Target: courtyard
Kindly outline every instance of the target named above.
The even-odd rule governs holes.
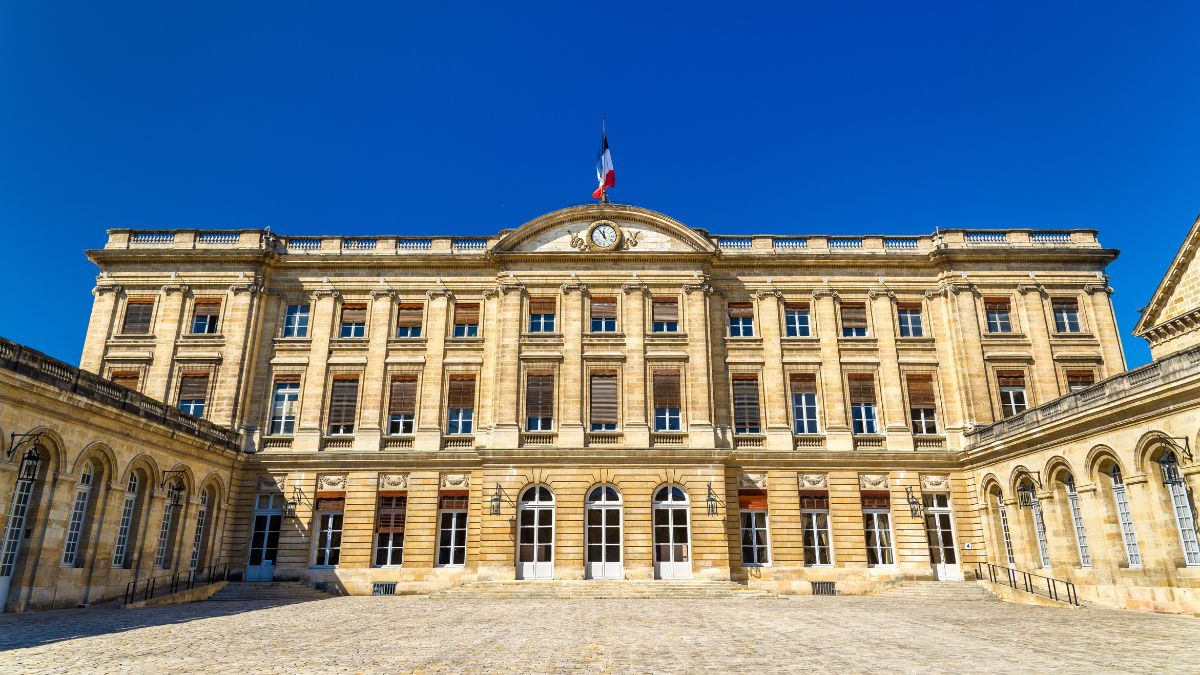
[[[334,597],[309,602],[207,602],[137,610],[97,608],[0,615],[0,672],[315,672],[319,673],[509,671],[536,672],[785,672],[808,668],[826,672],[911,671],[1194,671],[1200,660],[1200,623],[1193,618],[1091,608],[1069,609],[1024,606],[993,601],[936,601],[881,597],[801,597],[781,599],[694,600],[480,600],[415,597]]]

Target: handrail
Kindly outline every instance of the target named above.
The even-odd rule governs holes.
[[[1035,578],[1045,581],[1046,588],[1045,597],[1077,606],[1081,605],[1075,584],[1065,580],[1042,576],[1010,567],[988,562],[977,562],[976,575],[977,580],[984,580],[983,566],[988,567],[987,578],[992,583],[1006,583],[1012,588],[1024,591],[1034,595],[1041,595],[1041,582],[1034,582]],[[1059,588],[1060,583],[1063,587],[1064,593],[1060,593]],[[1020,578],[1021,586],[1017,585]],[[1005,579],[999,581],[1000,576]]]
[[[128,582],[122,604],[129,604],[137,600],[145,601],[162,595],[166,595],[228,579],[228,563],[218,563],[199,570],[190,570],[186,574],[176,573],[138,579]]]

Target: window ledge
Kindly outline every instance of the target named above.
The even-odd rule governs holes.
[[[1095,335],[1089,332],[1052,332],[1051,337],[1055,339],[1072,340],[1095,340]]]
[[[607,338],[622,339],[626,338],[624,332],[616,331],[601,331],[599,332],[587,331],[583,333],[583,337],[590,339],[602,339]]]
[[[687,436],[686,432],[678,431],[657,431],[651,433],[651,445],[657,447],[663,446],[668,447],[683,447],[687,445]]]
[[[225,339],[224,335],[219,333],[205,334],[199,334],[187,333],[180,336],[180,342],[184,342],[202,344],[222,344]]]
[[[277,347],[291,347],[293,348],[306,347],[311,344],[311,337],[275,337],[273,340],[273,344]]]
[[[925,336],[903,337],[898,336],[897,339],[898,344],[906,345],[930,345],[934,344],[935,340],[932,336]]]
[[[330,346],[333,348],[349,348],[366,346],[368,343],[368,336],[351,338],[343,337],[334,337],[330,339]]]
[[[115,340],[124,341],[147,340],[154,341],[157,337],[152,333],[120,333],[111,335],[111,339]]]
[[[455,344],[465,346],[479,345],[483,344],[484,340],[483,336],[465,336],[461,337],[447,336],[447,344]]]
[[[530,332],[526,331],[521,333],[522,339],[531,338],[557,339],[559,340],[563,339],[563,334],[560,332]]]
[[[786,345],[790,343],[797,344],[802,344],[811,343],[815,344],[819,342],[819,337],[815,335],[801,336],[785,336],[781,337],[781,341]]]
[[[726,339],[727,343],[734,344],[762,344],[762,336],[728,336],[727,334]]]
[[[427,340],[423,337],[417,338],[391,337],[388,341],[389,346],[394,347],[417,347],[424,348]]]
[[[854,448],[858,449],[881,450],[885,449],[885,436],[881,434],[857,434],[853,436]]]
[[[873,347],[877,345],[877,338],[874,336],[867,335],[869,336],[857,337],[839,336],[838,339],[839,345],[847,346],[866,347]]]

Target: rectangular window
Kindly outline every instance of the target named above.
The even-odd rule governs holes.
[[[1197,536],[1196,521],[1185,486],[1181,482],[1173,481],[1166,485],[1172,503],[1183,552],[1185,565],[1189,567],[1195,567],[1200,566],[1200,543]]]
[[[1081,567],[1091,567],[1092,564],[1086,530],[1082,516],[1081,508],[1073,477],[1068,477],[1065,483],[1077,546]]]
[[[414,374],[392,377],[389,395],[388,422],[388,435],[412,435],[415,431],[415,401],[417,389],[417,378]]]
[[[180,378],[179,395],[179,407],[183,412],[203,418],[208,389],[209,373],[182,373]]]
[[[422,333],[422,322],[424,307],[420,304],[400,304],[397,308],[397,324],[396,337],[403,339],[411,339],[420,338]]]
[[[681,430],[681,397],[680,376],[678,371],[660,371],[654,371],[653,378],[653,397],[655,414],[654,425],[654,430],[658,432],[673,432]]]
[[[62,561],[63,565],[73,567],[77,565],[79,547],[81,542],[94,474],[89,466],[82,474],[72,507],[65,540]]]
[[[876,396],[873,376],[869,374],[852,374],[848,376],[848,381],[854,434],[877,434],[877,419]]]
[[[990,298],[985,300],[985,310],[987,325],[988,333],[1012,333],[1010,302],[1008,299],[998,298]]]
[[[398,566],[402,564],[407,497],[403,495],[381,495],[379,499],[376,529],[376,540],[375,565],[380,567],[385,566]]]
[[[440,495],[439,512],[438,566],[461,566],[465,564],[465,556],[468,498],[466,494],[444,494]]]
[[[922,310],[920,303],[907,304],[909,303],[901,303],[898,307],[899,337],[924,337]]]
[[[555,333],[555,323],[556,301],[554,297],[538,297],[529,299],[529,333]]]
[[[122,334],[149,334],[151,330],[151,323],[154,307],[154,299],[132,299],[127,300],[122,330]]]
[[[790,375],[794,428],[794,434],[818,434],[816,387],[815,373],[794,373]]]
[[[754,337],[754,322],[753,307],[752,303],[729,303],[728,308],[729,333],[730,337]]]
[[[841,306],[842,337],[863,337],[867,336],[867,323],[866,308],[865,304],[859,303],[843,303]]]
[[[221,304],[221,300],[214,298],[196,298],[194,304],[191,334],[213,334],[217,333]]]
[[[1130,568],[1142,568],[1142,560],[1132,517],[1132,513],[1129,505],[1125,486],[1119,472],[1114,471],[1112,482],[1112,488],[1119,522],[1128,563]]]
[[[364,304],[347,304],[342,306],[340,317],[340,321],[339,338],[361,338],[365,337],[365,331],[367,316],[367,306]]]
[[[1066,376],[1069,392],[1075,392],[1092,386],[1095,382],[1095,377],[1093,372],[1089,370],[1073,370],[1066,372]]]
[[[590,331],[594,333],[611,333],[617,331],[617,302],[615,297],[592,297],[590,304]]]
[[[665,332],[678,332],[679,312],[678,300],[654,298],[652,302],[652,332],[658,333]]]
[[[451,375],[448,383],[447,396],[447,407],[448,411],[447,428],[447,434],[471,434],[473,430],[473,412],[475,389],[475,377],[471,375]]]
[[[831,527],[829,515],[829,501],[827,495],[801,495],[802,535],[804,550],[804,562],[806,566],[828,566],[832,564],[831,551]]]
[[[547,371],[530,371],[527,376],[526,403],[526,431],[550,431],[553,427],[554,393],[554,378],[552,373]]]
[[[894,564],[889,502],[889,495],[884,494],[863,494],[862,502],[868,566],[890,565]]]
[[[811,337],[811,332],[810,312],[808,303],[785,303],[785,333],[787,337]]]
[[[618,396],[617,375],[616,371],[593,371],[590,378],[590,430],[595,431],[611,431],[617,429],[618,417]]]
[[[917,434],[937,434],[936,407],[933,386],[933,380],[931,375],[909,375],[907,379],[912,433]]]
[[[997,376],[1000,396],[1002,417],[1008,417],[1021,413],[1027,409],[1027,404],[1024,373],[1020,371],[998,371]]]
[[[1061,333],[1077,333],[1081,331],[1078,305],[1077,300],[1072,298],[1055,298],[1051,300],[1054,317],[1056,332]]]
[[[314,507],[317,518],[317,527],[316,548],[314,562],[315,566],[331,567],[339,565],[341,540],[343,524],[344,498],[318,498]]]
[[[732,381],[732,388],[735,430],[735,434],[757,434],[761,432],[760,425],[759,394],[757,375],[752,374],[734,374]]]
[[[455,305],[454,318],[454,329],[453,336],[458,338],[477,337],[479,332],[479,325],[480,307],[479,303],[459,303]]]
[[[357,378],[349,377],[335,377],[332,384],[330,398],[328,435],[335,435],[353,434],[355,426],[356,410],[359,382]]]
[[[310,308],[310,304],[289,304],[286,308],[282,337],[287,338],[304,338],[308,336]]]
[[[770,563],[767,499],[764,491],[755,491],[751,494],[739,493],[739,501],[742,505],[740,511],[742,563],[745,566],[762,566]]]
[[[140,375],[137,371],[113,371],[109,377],[110,381],[115,384],[134,391],[138,390]]]
[[[292,435],[295,431],[300,384],[298,377],[280,378],[275,381],[268,433],[272,435]]]
[[[1003,539],[1005,546],[1006,561],[1011,565],[1015,563],[1015,559],[1011,536],[1011,531],[1007,515],[1007,509],[1002,494],[996,491],[995,496],[997,503],[999,517]]]

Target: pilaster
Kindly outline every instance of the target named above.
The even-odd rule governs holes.
[[[688,364],[684,376],[686,387],[686,397],[689,443],[690,447],[714,447],[716,443],[713,409],[712,388],[718,384],[713,381],[709,331],[711,324],[709,297],[714,290],[707,278],[696,283],[683,285],[682,289],[685,296]]]
[[[435,451],[441,447],[441,424],[443,369],[445,358],[449,308],[453,295],[447,288],[427,290],[428,308],[425,330],[426,334],[425,362],[421,382],[420,413],[414,444],[417,450]]]
[[[1050,332],[1045,303],[1046,292],[1042,284],[1023,284],[1018,286],[1025,312],[1025,318],[1033,353],[1033,364],[1031,370],[1031,388],[1034,394],[1029,402],[1030,408],[1058,397],[1061,391],[1053,360],[1053,352],[1050,345]]]
[[[98,284],[92,291],[94,299],[80,362],[80,369],[99,374],[102,365],[107,339],[118,330],[116,313],[117,299],[122,286],[114,284]]]
[[[176,284],[162,286],[153,332],[155,340],[152,360],[141,392],[152,398],[166,402],[171,402],[168,392],[177,339],[182,329],[181,322],[182,306],[189,287]]]
[[[522,283],[499,283],[498,291],[500,295],[499,328],[501,333],[496,366],[496,382],[493,394],[493,404],[495,408],[495,423],[492,434],[492,448],[518,448],[520,431],[519,416],[519,369],[522,309],[526,288]]]
[[[1092,333],[1100,339],[1100,345],[1103,361],[1102,372],[1097,375],[1098,380],[1113,376],[1125,371],[1126,364],[1120,338],[1120,333],[1111,299],[1113,289],[1106,283],[1086,284],[1084,288],[1092,308],[1091,317],[1093,322]]]
[[[626,337],[624,376],[621,394],[624,400],[623,428],[626,446],[648,447],[650,443],[650,429],[647,419],[646,381],[647,371],[645,360],[646,304],[649,288],[642,282],[625,283],[621,288],[625,298],[621,327]]]
[[[895,309],[895,293],[888,289],[875,289],[868,292],[868,297],[872,306],[873,328],[877,343],[880,365],[878,370],[883,411],[882,420],[889,450],[910,451],[914,449],[912,434],[907,422],[907,407],[904,400],[897,345],[897,319]]]
[[[562,309],[562,320],[561,331],[564,337],[563,364],[559,374],[559,403],[558,446],[563,447],[584,447],[585,416],[583,409],[583,389],[587,384],[582,361],[582,345],[584,304],[588,286],[577,281],[560,285],[560,302]]]
[[[362,452],[377,451],[382,428],[382,406],[389,384],[385,379],[385,365],[389,338],[391,337],[391,323],[395,294],[393,290],[385,288],[370,291],[371,305],[368,330],[368,354],[362,382],[361,404],[355,428],[354,450]]]
[[[211,405],[206,410],[206,418],[218,424],[236,426],[235,421],[238,415],[238,407],[247,404],[238,400],[239,392],[243,390],[241,378],[249,376],[251,369],[245,351],[252,327],[252,322],[262,289],[257,283],[231,285],[222,307],[221,332],[225,342],[222,348],[222,363],[228,365],[217,372]]]
[[[840,333],[837,323],[837,305],[840,301],[840,296],[836,290],[825,288],[812,290],[822,365],[820,369],[821,397],[824,401],[826,449],[832,451],[848,451],[853,449],[853,439],[848,421],[848,410],[843,382],[844,378],[841,365],[838,337]]]
[[[783,371],[783,359],[781,338],[782,316],[782,292],[776,288],[756,290],[755,295],[758,301],[757,316],[762,339],[764,364],[762,374],[764,398],[766,448],[776,450],[790,450],[794,448],[788,413],[787,388]]]
[[[293,449],[299,451],[316,451],[320,449],[322,433],[321,424],[327,375],[327,365],[332,334],[336,327],[335,314],[339,292],[331,288],[313,291],[310,302],[312,309],[310,332],[311,340],[308,364],[301,391],[299,416]]]

